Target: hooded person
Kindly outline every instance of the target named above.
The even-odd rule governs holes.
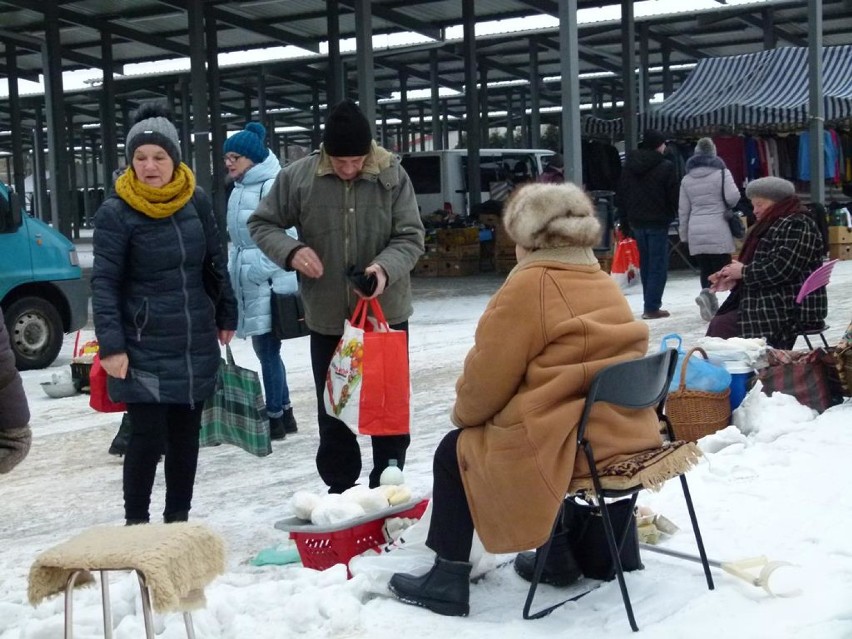
[[[319,150],[284,167],[247,222],[251,237],[271,261],[286,270],[299,272],[306,324],[310,330],[310,348],[318,410],[319,446],[316,457],[317,470],[331,493],[341,493],[358,482],[362,466],[360,444],[348,426],[327,412],[324,400],[326,374],[345,325],[360,298],[377,299],[391,328],[408,332],[408,320],[413,311],[410,274],[424,248],[424,230],[412,183],[396,156],[374,142],[371,124],[355,102],[346,99],[329,110]],[[378,486],[381,473],[394,459],[402,470],[410,435],[371,436],[373,466],[368,479],[370,487]],[[298,239],[281,231],[293,227],[298,231]]]
[[[250,338],[261,367],[265,401],[271,439],[279,440],[297,432],[298,428],[291,403],[285,365],[281,353],[281,340],[276,337],[273,328],[272,302],[273,294],[294,295],[298,290],[298,281],[295,272],[282,269],[263,254],[249,233],[247,221],[265,195],[269,193],[281,168],[278,158],[266,145],[266,128],[258,122],[248,122],[244,129],[228,137],[223,146],[223,159],[233,186],[227,204],[227,228],[231,243],[228,266],[231,284],[234,289],[238,305],[237,338]],[[297,237],[296,229],[291,228],[286,231],[293,238]]]
[[[718,308],[717,296],[710,289],[709,276],[729,263],[735,247],[728,220],[734,213],[730,210],[740,200],[740,193],[733,176],[722,159],[717,156],[715,145],[711,138],[698,139],[694,153],[686,162],[686,174],[680,184],[678,213],[679,217],[678,230],[681,241],[688,243],[689,252],[699,267],[701,291],[696,299],[702,319],[709,322]]]
[[[635,318],[618,285],[600,267],[593,251],[602,234],[593,203],[579,187],[571,183],[551,184],[534,183],[518,188],[507,201],[502,215],[506,233],[515,242],[518,263],[486,306],[475,332],[474,342],[458,380],[451,420],[456,427],[438,444],[433,463],[433,511],[426,545],[437,553],[434,567],[424,576],[397,574],[390,579],[389,589],[404,602],[422,606],[441,614],[463,616],[469,613],[469,558],[474,528],[489,553],[511,553],[540,547],[549,537],[571,479],[590,476],[584,455],[578,454],[576,430],[590,381],[598,370],[615,362],[644,357],[648,348],[648,326]],[[654,410],[625,411],[604,407],[594,412],[587,432],[601,463],[606,464],[662,443]],[[567,585],[581,576],[566,544],[551,550],[544,569],[546,582]],[[516,562],[516,571],[527,579],[531,575],[529,555],[520,555]]]
[[[828,306],[826,288],[815,291],[798,304],[795,299],[806,278],[822,264],[825,249],[822,235],[816,223],[797,196],[793,182],[777,177],[764,177],[750,182],[746,188],[746,195],[751,201],[757,221],[749,230],[737,259],[710,276],[711,291],[731,291],[708,326],[707,335],[713,337],[765,338],[768,345],[774,348],[788,350],[794,347],[800,329],[823,328]]]

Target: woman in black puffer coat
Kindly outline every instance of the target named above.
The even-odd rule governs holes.
[[[230,286],[209,197],[195,186],[195,178],[188,166],[181,163],[178,133],[163,109],[155,105],[142,106],[125,140],[129,168],[115,181],[116,194],[103,202],[95,217],[92,301],[101,362],[108,376],[110,398],[126,403],[132,427],[124,463],[125,518],[128,524],[148,522],[152,487],[160,454],[165,454],[166,499],[164,521],[186,521],[190,509],[197,464],[201,413],[204,401],[214,393],[220,357],[220,345],[230,342],[237,324],[236,303]],[[222,286],[216,303],[205,292],[203,266],[209,256]]]

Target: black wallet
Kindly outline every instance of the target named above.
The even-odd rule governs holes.
[[[347,273],[349,279],[353,286],[366,296],[370,296],[375,292],[377,285],[377,278],[372,274],[367,274],[362,270],[357,270],[353,267],[350,267]]]

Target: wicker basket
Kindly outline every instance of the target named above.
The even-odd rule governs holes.
[[[721,392],[712,392],[686,389],[685,385],[687,365],[693,353],[698,352],[707,360],[707,353],[701,347],[695,347],[688,352],[681,365],[680,383],[677,390],[669,392],[665,406],[665,412],[671,423],[677,440],[694,441],[728,426],[731,412],[729,399],[730,395],[730,387]]]

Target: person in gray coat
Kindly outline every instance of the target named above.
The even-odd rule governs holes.
[[[317,468],[330,493],[340,493],[357,483],[361,469],[361,451],[355,435],[344,423],[325,412],[323,396],[327,371],[345,325],[359,298],[378,298],[391,329],[407,331],[412,308],[410,273],[424,249],[424,230],[411,181],[395,156],[375,143],[370,124],[355,102],[346,99],[330,110],[320,150],[281,169],[273,186],[247,222],[251,236],[270,259],[283,268],[300,271],[306,324],[310,330],[311,359],[317,399],[320,443],[316,458]],[[372,437],[373,467],[369,477],[370,488],[378,485],[381,472],[394,460],[403,468],[410,435]],[[283,230],[296,226],[300,239],[293,239]],[[361,271],[357,286],[349,277],[354,271]]]
[[[699,265],[701,292],[696,299],[702,319],[709,322],[718,309],[717,297],[710,289],[709,277],[731,262],[731,254],[735,248],[728,222],[731,209],[740,200],[740,193],[732,175],[721,158],[717,157],[715,143],[709,138],[701,138],[697,143],[694,155],[687,160],[686,167],[687,173],[680,184],[679,205],[679,233],[681,241],[688,243],[690,254]]]
[[[8,473],[26,457],[30,449],[32,434],[29,425],[30,413],[21,378],[15,366],[15,357],[12,349],[2,312],[0,309],[0,474]]]

